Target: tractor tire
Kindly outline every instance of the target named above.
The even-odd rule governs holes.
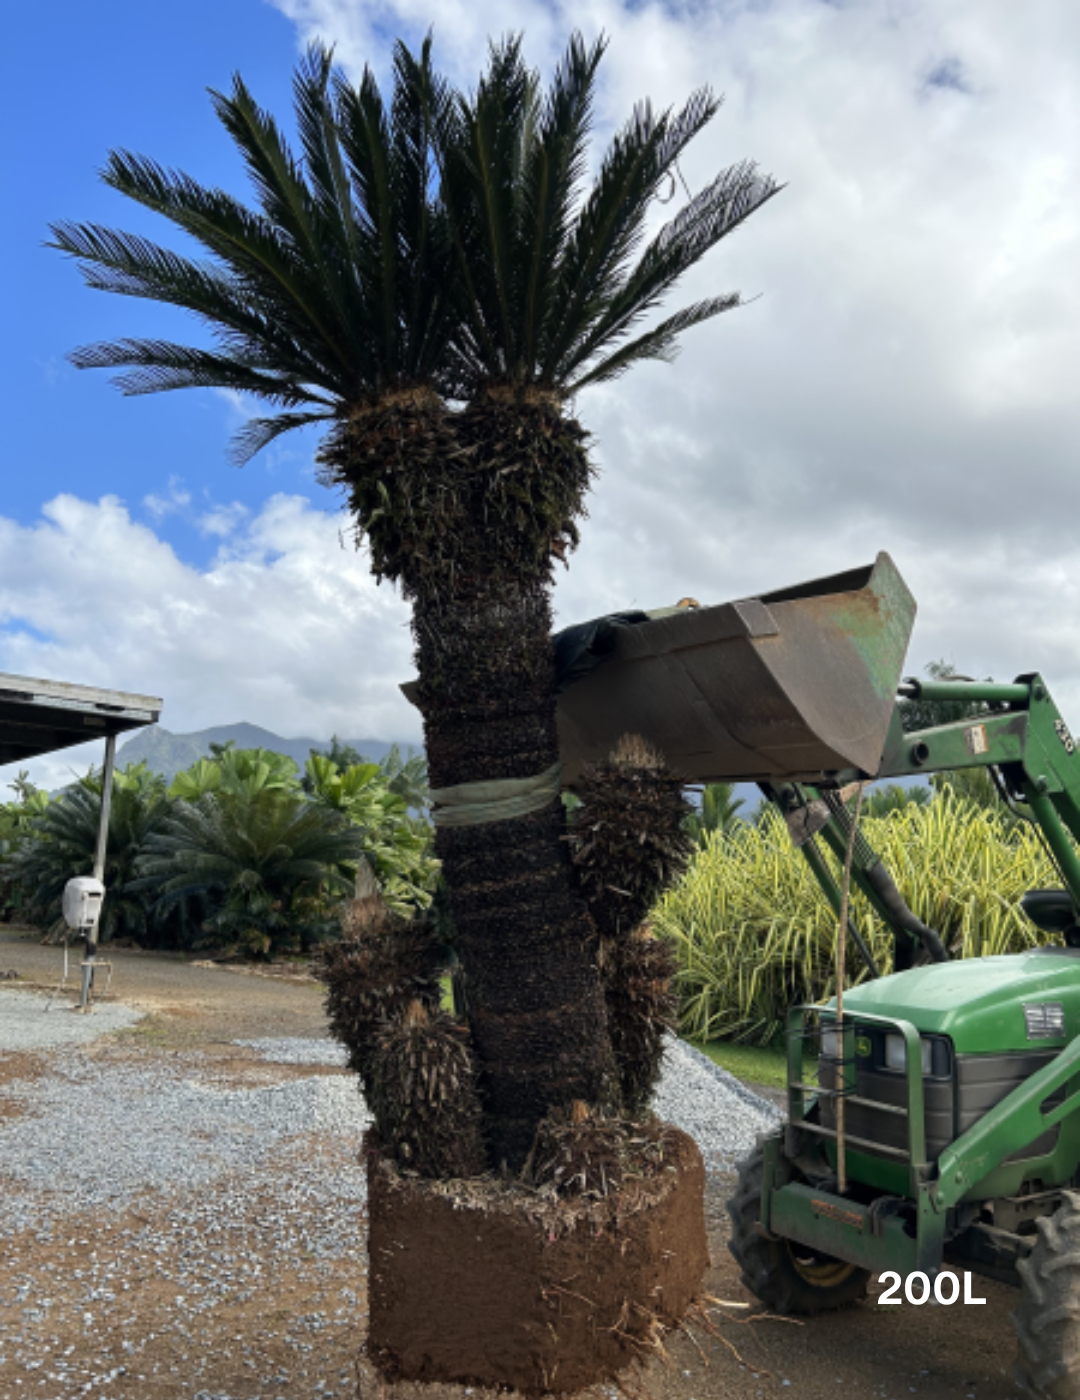
[[[869,1271],[782,1238],[767,1238],[759,1232],[763,1178],[763,1153],[760,1145],[739,1165],[736,1195],[727,1203],[733,1229],[728,1248],[741,1269],[742,1283],[773,1311],[780,1314],[809,1315],[841,1308],[865,1297]]]
[[[1063,1203],[1054,1215],[1036,1220],[1039,1237],[1029,1256],[1017,1264],[1022,1284],[1020,1304],[1010,1319],[1019,1339],[1019,1356],[1012,1373],[1020,1389],[1035,1400],[1080,1400],[1080,1192],[1065,1192]]]

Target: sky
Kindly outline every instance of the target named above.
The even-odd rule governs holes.
[[[749,304],[687,334],[677,364],[648,366],[577,400],[600,472],[580,548],[555,588],[559,624],[631,606],[728,601],[865,563],[887,549],[919,601],[908,671],[945,658],[966,674],[1004,679],[1040,669],[1074,728],[1080,723],[1080,545],[1073,539],[1080,480],[1080,5],[1052,0],[713,0],[713,4],[578,0],[573,6],[529,0],[196,0],[148,5],[142,0],[48,0],[8,15],[9,52],[46,61],[9,63],[2,93],[5,216],[0,222],[6,325],[0,383],[5,428],[0,466],[0,671],[162,695],[162,723],[176,733],[244,719],[280,733],[420,740],[419,719],[397,689],[413,673],[407,605],[371,579],[337,498],[314,480],[315,437],[287,437],[241,470],[226,463],[227,442],[247,413],[235,397],[205,390],[123,399],[102,372],[76,371],[64,358],[75,345],[129,334],[208,343],[181,311],[86,290],[73,263],[44,246],[52,220],[96,221],[183,246],[170,227],[105,187],[96,176],[110,148],[130,149],[254,199],[205,89],[227,90],[234,71],[290,129],[290,75],[306,42],[321,37],[354,78],[367,63],[383,78],[393,38],[434,33],[436,62],[463,86],[476,80],[489,35],[521,30],[529,62],[548,74],[573,28],[608,35],[594,141],[596,157],[639,99],[670,107],[708,84],[726,101],[680,164],[692,191],[738,160],[753,159],[787,188],[691,271],[667,306],[738,290]],[[91,748],[37,761],[31,774],[48,787],[96,756]],[[679,188],[657,223],[686,198]]]

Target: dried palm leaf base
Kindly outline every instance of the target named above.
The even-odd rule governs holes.
[[[678,1325],[699,1293],[708,1261],[703,1203],[704,1169],[700,1152],[690,1137],[670,1127],[666,1170],[627,1183],[624,1190],[600,1199],[561,1200],[509,1180],[428,1181],[403,1175],[381,1151],[373,1133],[366,1138],[371,1286],[368,1356],[384,1379],[471,1384],[516,1389],[526,1395],[574,1391],[615,1377],[658,1352],[664,1332]]]

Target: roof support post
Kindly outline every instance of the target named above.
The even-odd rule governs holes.
[[[103,882],[104,876],[115,762],[116,734],[109,734],[105,741],[105,758],[102,779],[101,806],[93,872],[94,878]],[[82,968],[82,977],[78,1010],[86,1012],[89,1008],[89,999],[93,984],[94,970],[97,948],[97,931],[95,927],[86,938],[85,952]]]
[[[102,792],[101,809],[93,873],[95,879],[103,881],[104,873],[115,761],[116,743],[116,735],[110,734],[105,739],[105,758],[102,782]]]

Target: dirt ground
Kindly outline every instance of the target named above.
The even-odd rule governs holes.
[[[301,1201],[289,1210],[265,1198],[265,1184],[233,1180],[220,1184],[231,1204],[226,1225],[207,1226],[197,1192],[189,1199],[142,1197],[136,1210],[7,1237],[0,1265],[0,1396],[65,1400],[80,1393],[111,1400],[284,1400],[360,1396],[367,1400],[482,1400],[486,1392],[447,1386],[382,1386],[361,1355],[366,1315],[366,1264],[358,1208],[355,1245],[327,1252]],[[791,1395],[817,1400],[837,1394],[885,1400],[1002,1400],[1017,1393],[1008,1377],[1015,1348],[1007,1317],[1016,1295],[1005,1287],[976,1279],[974,1293],[988,1300],[983,1307],[878,1307],[876,1280],[866,1303],[807,1323],[761,1316],[726,1249],[728,1179],[713,1175],[705,1199],[712,1264],[705,1281],[708,1311],[666,1342],[667,1353],[624,1382],[627,1394],[652,1400],[744,1400]],[[116,998],[149,1013],[137,1030],[97,1040],[90,1051],[108,1062],[166,1060],[184,1072],[248,1086],[338,1070],[265,1064],[233,1041],[264,1036],[322,1037],[326,1032],[318,986],[188,965],[178,959],[124,952],[113,955]],[[61,953],[24,936],[0,931],[0,971],[20,974],[3,987],[49,987],[56,980]],[[48,1076],[51,1052],[0,1055],[0,1213],[3,1208],[3,1131],[23,1107],[4,1097],[4,1083]],[[292,1149],[330,1173],[347,1165],[339,1142],[297,1142]],[[214,1258],[228,1271],[229,1287],[214,1279]],[[615,1390],[597,1386],[591,1400],[610,1400]],[[213,1250],[206,1249],[208,1228],[217,1232]]]

